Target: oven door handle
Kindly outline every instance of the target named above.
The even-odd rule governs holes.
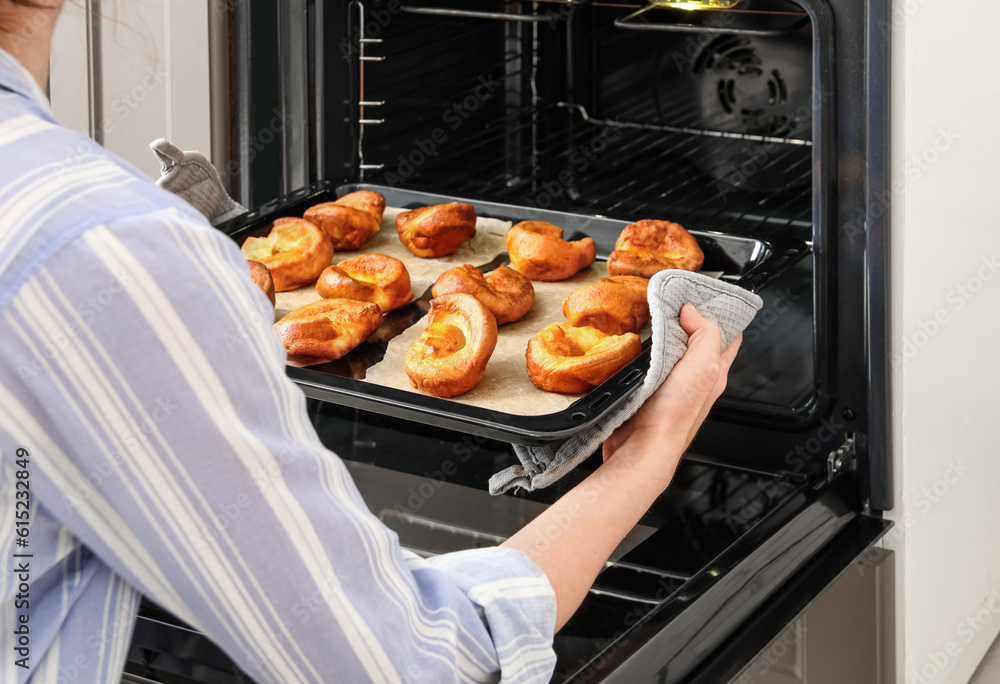
[[[663,8],[655,4],[650,4],[623,17],[615,18],[614,25],[618,28],[632,30],[695,33],[704,33],[759,36],[777,36],[795,32],[810,22],[809,15],[802,16],[785,26],[762,28],[756,28],[724,25],[722,22],[699,24],[655,23],[640,23],[635,21],[650,10]],[[727,10],[725,14],[777,14],[765,12],[755,12],[751,10]],[[796,17],[800,13],[789,13]]]

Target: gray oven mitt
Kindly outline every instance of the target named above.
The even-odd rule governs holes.
[[[218,172],[205,156],[198,152],[185,152],[162,137],[149,145],[161,164],[161,176],[157,181],[157,185],[179,196],[208,218],[211,223],[215,225],[246,212],[246,208],[233,200],[225,190]]]
[[[686,350],[688,337],[679,324],[680,310],[685,303],[691,302],[705,318],[720,326],[723,350],[746,328],[762,305],[760,297],[735,285],[702,275],[680,270],[666,270],[653,275],[648,288],[648,297],[652,319],[652,339],[651,362],[643,384],[624,403],[591,428],[573,437],[541,446],[513,445],[521,464],[512,466],[492,476],[489,483],[490,494],[501,494],[513,487],[521,487],[529,491],[547,486],[559,479],[597,450],[616,428],[633,416],[646,399],[657,389]]]

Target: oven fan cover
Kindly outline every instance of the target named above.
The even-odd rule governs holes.
[[[811,141],[813,105],[812,96],[811,43],[808,35],[797,34],[777,38],[719,35],[707,42],[692,60],[690,69],[701,125],[703,129],[750,136],[750,141],[734,146],[730,139],[722,138],[702,149],[693,162],[717,181],[739,189],[776,191],[786,188],[796,188],[810,180],[797,165],[782,163],[782,158],[794,153],[791,146],[806,147],[800,141]]]

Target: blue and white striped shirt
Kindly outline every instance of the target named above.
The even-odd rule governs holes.
[[[285,350],[271,331],[271,306],[251,281],[239,250],[184,202],[165,192],[85,138],[58,126],[30,76],[9,54],[0,51],[0,549],[0,682],[118,682],[142,593],[214,639],[257,682],[547,682],[554,667],[555,594],[542,571],[520,551],[498,548],[456,553],[425,560],[401,549],[396,536],[369,513],[339,458],[323,447],[306,415],[304,395],[284,376]],[[218,510],[238,512],[219,521]]]

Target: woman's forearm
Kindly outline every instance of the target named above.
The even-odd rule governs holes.
[[[594,471],[588,478],[562,497],[542,514],[505,542],[504,546],[523,551],[545,572],[556,594],[557,602],[556,630],[560,629],[579,606],[612,552],[667,486],[680,455],[678,447],[673,446],[675,453],[637,454],[635,458],[613,458]]]

